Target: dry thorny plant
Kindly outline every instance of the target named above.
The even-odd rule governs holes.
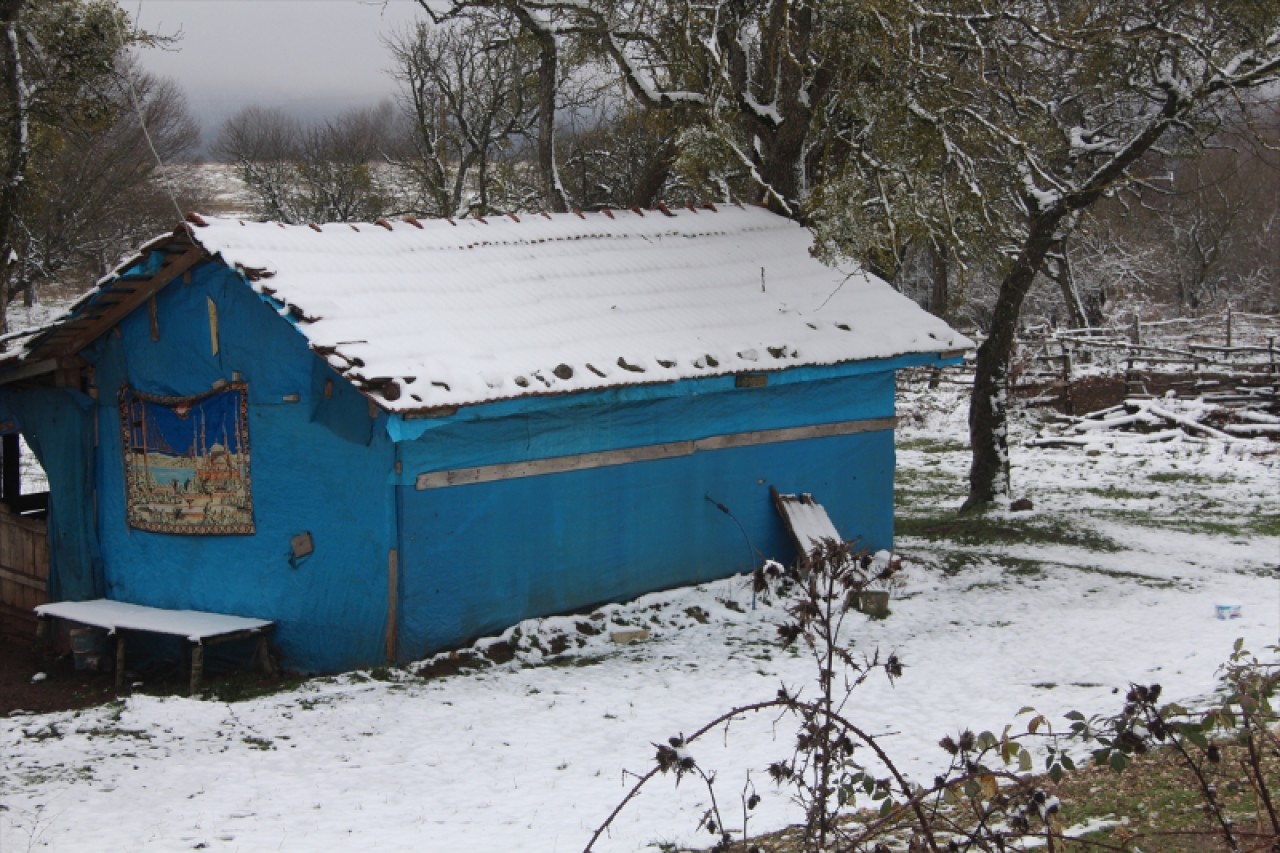
[[[591,853],[620,813],[658,776],[697,780],[705,789],[709,804],[698,826],[711,836],[711,853],[760,851],[750,818],[761,799],[750,776],[731,807],[717,796],[716,773],[697,762],[691,747],[710,732],[723,731],[727,738],[734,723],[760,713],[794,721],[796,733],[789,756],[765,764],[770,783],[787,792],[801,814],[795,850],[882,853],[905,846],[910,853],[958,851],[1008,851],[1028,843],[1043,844],[1050,853],[1067,848],[1123,849],[1113,844],[1063,836],[1059,799],[1045,790],[1044,777],[1056,782],[1076,766],[1066,748],[1073,743],[1093,745],[1093,761],[1121,772],[1135,755],[1157,745],[1171,747],[1198,779],[1206,811],[1216,819],[1212,833],[1231,850],[1280,850],[1280,825],[1261,766],[1262,751],[1280,752],[1269,698],[1280,680],[1276,667],[1260,663],[1239,645],[1222,672],[1221,702],[1197,714],[1177,705],[1158,706],[1159,686],[1132,686],[1122,712],[1109,717],[1068,713],[1069,725],[1059,731],[1031,708],[1021,710],[1027,721],[1016,734],[1011,724],[1000,733],[963,731],[938,742],[947,757],[947,766],[925,785],[908,777],[875,736],[854,722],[848,709],[856,688],[878,673],[892,681],[903,675],[903,662],[896,653],[857,655],[842,630],[865,589],[893,586],[902,563],[878,560],[846,543],[824,539],[799,567],[788,569],[769,561],[753,577],[756,592],[781,598],[787,618],[777,629],[781,645],[806,651],[816,668],[812,687],[802,691],[781,687],[773,698],[729,709],[691,733],[657,744],[653,765],[643,774],[631,774],[633,785],[588,841],[584,853]],[[1247,744],[1253,772],[1249,775],[1270,820],[1271,832],[1252,833],[1248,849],[1218,801],[1208,768],[1219,759],[1214,737],[1229,733]]]

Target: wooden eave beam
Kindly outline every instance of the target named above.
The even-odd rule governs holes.
[[[27,361],[11,371],[4,371],[0,367],[0,385],[5,385],[48,374],[53,374],[59,366],[57,358],[48,358],[36,361]]]
[[[192,245],[179,253],[170,254],[161,268],[151,278],[120,281],[85,310],[85,314],[55,330],[33,350],[31,358],[69,355],[79,352],[134,311],[176,278],[211,255],[201,247]],[[120,298],[116,300],[109,299],[118,293]]]

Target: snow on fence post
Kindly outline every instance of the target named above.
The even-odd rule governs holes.
[[[1276,337],[1273,333],[1270,338],[1267,338],[1267,360],[1271,362],[1271,387],[1274,388],[1276,393],[1280,393],[1280,371],[1276,371]]]
[[[1075,414],[1071,392],[1072,370],[1072,353],[1067,339],[1062,339],[1060,343],[1062,348],[1062,374],[1063,378],[1062,395],[1062,402],[1064,413],[1070,415]]]

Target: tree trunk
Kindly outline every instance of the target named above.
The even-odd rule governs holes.
[[[555,154],[555,128],[558,82],[558,47],[554,33],[535,18],[528,8],[520,4],[513,4],[512,9],[522,27],[537,43],[539,50],[538,83],[538,137],[536,143],[536,157],[540,190],[545,207],[552,212],[568,212],[569,204],[559,177]]]
[[[24,0],[0,0],[0,61],[4,65],[0,71],[0,95],[4,108],[2,133],[6,150],[0,188],[0,333],[8,332],[7,308],[11,298],[12,277],[16,252],[13,238],[29,152],[29,137],[25,82],[22,70],[18,21]]]
[[[812,93],[806,91],[806,69],[793,58],[810,56],[816,15],[811,4],[775,3],[765,25],[762,48],[763,56],[756,71],[766,82],[759,94],[766,103],[772,94],[783,120],[778,124],[772,124],[748,110],[747,131],[761,141],[759,170],[766,192],[762,200],[774,211],[798,219],[808,190],[805,173],[806,150],[811,141]],[[742,85],[744,95],[747,85],[744,78]]]
[[[1074,329],[1089,329],[1089,320],[1075,283],[1074,275],[1065,240],[1058,247],[1060,253],[1055,259],[1055,278],[1060,287],[1068,325]]]
[[[969,480],[969,494],[960,511],[969,512],[991,503],[1000,495],[1009,496],[1009,478],[1007,395],[1007,379],[1021,307],[1054,241],[1055,231],[1065,212],[1055,210],[1032,219],[1022,250],[1002,281],[995,306],[989,335],[978,349],[969,418],[972,459]]]
[[[539,130],[537,144],[537,159],[544,202],[550,211],[564,213],[569,210],[568,200],[559,177],[555,154],[555,133],[558,57],[554,37],[547,35],[547,44],[542,44],[539,68]]]
[[[930,277],[930,293],[928,303],[928,308],[931,313],[940,318],[946,320],[950,306],[949,277],[950,269],[948,251],[942,249],[931,243],[928,250]]]
[[[662,200],[659,196],[669,177],[671,169],[679,153],[674,137],[668,137],[654,154],[646,163],[632,195],[631,205],[650,209],[658,202]]]

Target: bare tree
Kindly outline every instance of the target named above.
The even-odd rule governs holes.
[[[419,23],[413,31],[397,35],[387,42],[395,61],[394,74],[400,84],[403,109],[408,116],[412,155],[397,162],[413,177],[417,192],[414,207],[430,215],[460,217],[472,213],[482,216],[494,210],[495,198],[502,195],[500,170],[494,168],[497,161],[513,157],[523,141],[532,133],[537,117],[535,52],[513,21],[499,13],[481,12],[439,24]]]
[[[296,169],[301,189],[299,196],[301,217],[309,221],[371,221],[394,212],[393,191],[378,177],[379,166],[385,164],[394,117],[394,107],[389,101],[374,109],[352,109],[309,129],[302,138]]]
[[[557,111],[567,112],[561,87],[570,76],[564,65],[608,64],[636,102],[644,108],[677,112],[676,125],[688,127],[700,122],[704,140],[717,140],[725,154],[754,180],[754,195],[788,214],[797,214],[805,188],[813,105],[820,100],[822,59],[814,38],[820,20],[815,3],[728,2],[694,3],[683,0],[583,3],[572,0],[453,0],[442,10],[430,0],[418,1],[437,21],[468,15],[479,9],[501,9],[513,16],[538,48],[538,126],[535,159],[546,206],[562,210],[568,201],[554,145]],[[668,170],[672,152],[659,150],[652,177]]]
[[[3,92],[5,112],[3,117],[4,145],[4,180],[0,190],[0,264],[4,264],[7,271],[0,275],[0,332],[6,331],[5,310],[10,300],[10,276],[7,270],[16,254],[13,244],[14,224],[25,187],[24,181],[30,156],[30,115],[29,90],[23,63],[19,19],[24,0],[0,0],[0,24],[4,30],[0,50],[3,56]]]
[[[303,221],[298,196],[296,163],[302,153],[303,129],[298,120],[281,109],[250,106],[241,110],[226,120],[211,149],[212,154],[232,165],[254,199],[257,213],[265,218],[286,222]]]
[[[254,199],[258,216],[287,223],[374,220],[394,211],[393,193],[377,176],[379,164],[386,162],[392,143],[394,112],[389,103],[374,109],[351,109],[330,120],[308,127],[281,109],[250,106],[233,115],[224,124],[212,148],[213,154],[232,164]]]
[[[560,133],[562,177],[570,197],[583,209],[649,207],[661,202],[675,204],[706,200],[707,193],[703,185],[689,185],[688,176],[676,168],[682,149],[683,128],[667,114],[642,107],[621,92],[614,99],[604,99],[605,111],[580,118],[571,129]]]
[[[1227,304],[1266,311],[1275,304],[1280,282],[1280,245],[1274,234],[1278,216],[1275,201],[1280,191],[1280,155],[1234,128],[1215,141],[1215,147],[1203,157],[1175,164],[1169,173],[1169,188],[1145,194],[1143,213],[1150,213],[1149,238],[1165,249],[1167,277],[1173,288],[1173,298],[1180,307],[1193,310]],[[1273,140],[1280,141],[1280,129],[1264,125],[1258,130]]]

